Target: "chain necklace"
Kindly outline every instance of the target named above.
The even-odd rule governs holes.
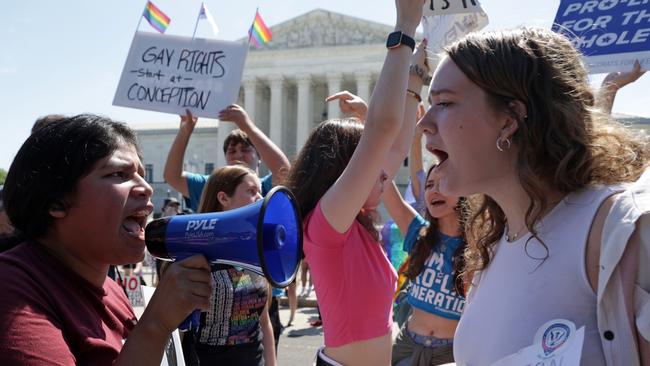
[[[525,233],[527,228],[525,224],[518,230],[518,231],[511,236],[509,235],[510,229],[509,231],[509,226],[506,226],[506,241],[510,243],[514,242],[515,241],[522,235]]]

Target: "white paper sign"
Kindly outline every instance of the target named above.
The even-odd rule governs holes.
[[[245,43],[184,37],[144,32],[137,32],[132,43],[113,102],[114,105],[157,111],[181,115],[189,108],[195,116],[216,118],[218,112],[236,101],[241,83],[242,75],[248,47]]]
[[[144,306],[142,288],[141,290],[140,280],[139,276],[130,275],[132,276],[124,276],[124,284],[120,284],[125,288],[128,299],[133,307],[139,307]]]
[[[183,353],[180,336],[178,329],[176,329],[171,335],[162,358],[161,366],[185,366],[184,358]],[[155,288],[150,286],[142,286],[142,291],[144,295],[144,302],[145,306],[147,305],[153,295]]]
[[[475,0],[427,0],[424,5],[423,10],[423,16],[446,15],[452,14],[467,13],[482,10],[480,6],[479,1]]]
[[[480,30],[488,24],[489,20],[487,14],[482,11],[479,6],[474,12],[457,14],[434,16],[424,17],[423,22],[424,33],[427,40],[427,52],[435,54],[441,52],[444,47],[456,41],[471,32]]]
[[[547,366],[576,365],[580,364],[581,355],[584,339],[584,326],[577,330],[574,323],[568,320],[562,319],[556,319],[548,322],[541,326],[537,331],[534,337],[533,344],[520,350],[516,353],[506,357],[492,364],[491,366],[526,366],[530,365]]]

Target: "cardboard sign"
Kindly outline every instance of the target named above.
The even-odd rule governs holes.
[[[235,102],[238,96],[243,70],[248,48],[247,44],[228,41],[202,39],[142,32],[137,32],[132,43],[113,102],[114,105],[183,115],[188,108],[195,116],[215,118],[220,110]]]
[[[482,10],[480,6],[479,1],[475,0],[427,0],[424,5],[423,10],[423,17],[432,16],[469,13]]]
[[[590,72],[594,74],[616,71],[631,71],[635,60],[639,60],[643,69],[647,70],[650,66],[650,0],[562,0],[559,7],[552,30],[567,36],[583,55]]]

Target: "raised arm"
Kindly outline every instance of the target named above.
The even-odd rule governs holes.
[[[360,97],[345,90],[331,95],[326,98],[326,102],[338,101],[339,107],[344,114],[352,116],[354,118],[358,119],[361,123],[365,123],[366,116],[368,109],[366,102]]]
[[[406,201],[404,201],[399,191],[394,182],[390,182],[387,186],[383,194],[383,202],[388,212],[399,228],[400,232],[403,236],[405,235],[411,222],[417,213]]]
[[[364,130],[360,140],[350,161],[340,177],[321,199],[321,207],[324,215],[330,224],[339,232],[345,232],[352,224],[378,181],[389,151],[403,127],[404,115],[404,101],[406,97],[406,90],[409,85],[409,74],[408,70],[412,55],[411,49],[406,46],[389,49],[370,102]],[[397,13],[396,30],[412,37],[420,21],[424,0],[396,0]]]
[[[419,45],[409,64],[414,66],[410,68],[408,79],[408,91],[403,101],[404,105],[403,116],[403,124],[399,134],[392,145],[383,167],[388,176],[392,179],[408,154],[412,144],[417,120],[418,107],[421,100],[421,92],[424,81],[423,79],[429,72],[426,59],[426,40],[424,40]],[[422,71],[423,75],[418,75],[414,70],[415,64]]]
[[[409,154],[409,168],[411,187],[412,193],[417,202],[421,201],[424,197],[421,197],[422,185],[418,177],[419,172],[423,171],[422,144],[422,133],[419,129],[415,129],[414,135]],[[424,114],[424,106],[419,103],[418,110],[418,115],[416,119],[419,120]]]
[[[172,145],[168,154],[163,175],[166,182],[185,197],[189,197],[189,191],[183,170],[183,165],[184,157],[190,138],[198,119],[193,116],[191,112],[187,110],[187,115],[181,116],[181,121],[178,133]]]
[[[646,71],[641,71],[641,67],[639,61],[637,60],[634,65],[633,70],[629,72],[614,72],[607,75],[603,81],[601,86],[596,95],[596,104],[604,113],[611,114],[615,97],[619,89],[639,79]]]
[[[288,159],[281,149],[255,125],[246,112],[240,105],[233,104],[219,112],[218,118],[223,121],[230,121],[236,124],[239,129],[246,133],[258,152],[262,161],[266,164],[273,175],[273,185],[282,180],[284,174],[289,170],[290,164]]]

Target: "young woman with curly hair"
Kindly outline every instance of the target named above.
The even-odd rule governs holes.
[[[512,31],[472,34],[449,46],[434,76],[430,92],[432,106],[420,123],[426,137],[426,146],[440,161],[434,172],[440,179],[440,193],[452,196],[485,195],[470,221],[466,258],[467,276],[473,280],[465,308],[454,338],[454,356],[458,365],[491,364],[532,344],[536,331],[550,320],[565,319],[585,329],[580,365],[629,365],[650,364],[650,277],[647,272],[650,265],[650,202],[647,141],[637,138],[594,107],[594,98],[580,54],[564,36],[542,29],[521,29]]]

